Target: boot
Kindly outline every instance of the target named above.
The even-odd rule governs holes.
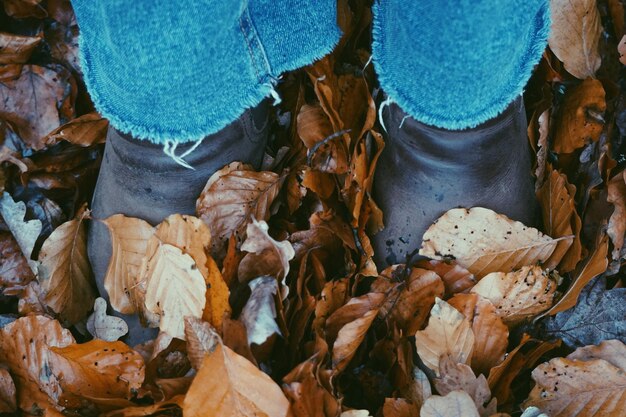
[[[265,101],[258,106],[245,112],[242,116],[220,131],[205,138],[198,147],[185,157],[185,161],[196,169],[192,170],[178,164],[163,152],[163,147],[144,140],[138,140],[109,127],[104,154],[91,206],[93,219],[88,228],[88,253],[100,295],[109,301],[104,286],[104,280],[112,250],[108,228],[96,219],[103,219],[118,213],[143,219],[155,226],[172,213],[194,214],[196,200],[210,176],[230,162],[241,161],[259,168],[267,141],[269,103]],[[131,346],[155,338],[159,329],[143,328],[137,315],[125,315],[113,312],[128,323],[129,334],[122,340]],[[191,147],[194,143],[176,147],[177,156]]]
[[[374,183],[374,198],[384,212],[385,228],[374,237],[375,262],[380,269],[388,265],[407,262],[407,256],[420,248],[423,234],[434,221],[448,210],[457,207],[485,207],[532,226],[539,212],[534,192],[534,183],[531,173],[531,156],[527,136],[527,124],[523,101],[521,95],[500,115],[474,128],[454,131],[428,126],[409,117],[394,103],[384,110],[383,120],[388,133],[385,146],[378,163]]]

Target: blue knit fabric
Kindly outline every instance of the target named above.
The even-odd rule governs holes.
[[[449,0],[445,2],[421,0],[375,0],[374,13],[373,60],[380,84],[390,100],[395,102],[406,112],[421,122],[438,127],[455,130],[473,127],[498,115],[522,92],[535,66],[539,61],[546,46],[550,25],[548,0]]]
[[[276,80],[282,73],[311,63],[331,51],[341,34],[336,24],[336,0],[199,0],[193,1],[165,0],[72,0],[80,29],[80,58],[86,84],[97,110],[119,130],[156,143],[195,141],[218,131],[269,95]],[[522,91],[547,42],[549,20],[547,0],[451,0],[444,2],[425,0],[376,0],[374,11],[373,61],[382,87],[405,111],[424,123],[451,129],[472,127],[497,115]]]

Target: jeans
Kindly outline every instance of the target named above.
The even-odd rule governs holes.
[[[329,53],[341,38],[341,32],[337,25],[337,0],[199,0],[182,2],[177,0],[72,0],[80,29],[80,58],[86,84],[96,108],[117,130],[164,145],[195,141],[218,131],[265,98],[276,93],[274,88],[282,73],[307,65]],[[389,98],[418,121],[448,129],[461,129],[475,126],[497,115],[522,92],[546,45],[550,25],[548,0],[375,0],[373,29],[372,56],[380,84]]]

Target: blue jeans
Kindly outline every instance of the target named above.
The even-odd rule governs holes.
[[[275,92],[274,88],[282,73],[307,65],[329,53],[341,38],[341,32],[337,25],[337,0],[200,0],[183,2],[176,0],[72,0],[80,29],[80,57],[87,87],[97,109],[116,129],[161,144],[195,141],[216,132]],[[496,116],[521,93],[546,45],[550,24],[548,0],[451,0],[444,2],[428,0],[376,0],[374,6],[372,58],[381,86],[390,99],[419,121],[448,129],[472,127]]]

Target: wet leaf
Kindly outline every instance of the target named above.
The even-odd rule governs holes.
[[[266,415],[270,417],[284,417],[288,415],[289,403],[279,387],[274,381],[251,363],[225,346],[218,344],[213,352],[205,356],[199,371],[194,380],[185,398],[183,407],[184,415],[189,417],[200,416],[204,417],[234,415]]]
[[[488,209],[476,207],[471,209],[452,209],[439,218],[425,233],[419,254],[437,260],[452,259],[480,278],[491,272],[509,272],[517,268],[546,261],[552,255],[558,242],[535,229],[511,220]]]
[[[415,334],[415,342],[418,354],[423,363],[429,368],[434,371],[436,375],[440,375],[439,362],[442,356],[448,356],[457,363],[468,363],[472,355],[474,344],[474,335],[469,323],[461,313],[444,301],[437,298],[431,312],[427,327]]]
[[[86,325],[88,331],[95,339],[99,339],[110,342],[116,341],[121,337],[128,333],[128,327],[126,323],[122,318],[106,315],[107,304],[105,299],[101,297],[97,297],[94,303],[94,311],[88,319]]]
[[[604,113],[606,109],[605,92],[601,82],[593,79],[588,79],[579,84],[568,89],[563,100],[560,116],[557,121],[553,146],[556,153],[570,153],[584,146],[589,143],[598,141],[604,126]]]
[[[39,280],[44,296],[44,302],[62,318],[73,324],[84,318],[92,307],[96,296],[96,291],[90,266],[87,258],[86,231],[84,221],[89,215],[86,205],[77,213],[76,218],[61,225],[47,238],[42,247],[39,257]]]
[[[548,42],[551,50],[563,63],[566,70],[579,79],[583,79],[594,76],[601,63],[598,47],[600,37],[602,30],[600,16],[595,1],[591,0],[570,1],[566,0],[550,0],[550,7],[552,25]]]
[[[444,396],[434,395],[427,399],[420,411],[420,417],[480,417],[472,399],[468,394],[462,391],[453,391]]]
[[[257,221],[252,218],[252,222],[248,224],[246,231],[246,238],[241,247],[242,251],[248,252],[240,262],[238,270],[238,277],[241,282],[246,282],[257,277],[265,275],[272,276],[279,280],[283,280],[289,272],[289,261],[295,256],[295,252],[291,243],[287,240],[281,241],[274,240],[268,233],[269,227],[265,221]]]
[[[215,173],[209,179],[196,203],[196,211],[199,217],[209,226],[212,237],[212,253],[216,259],[222,259],[225,253],[226,244],[232,233],[242,239],[248,223],[253,219],[268,221],[270,214],[270,207],[281,188],[284,178],[272,172],[254,172],[250,166],[237,162],[233,162]]]
[[[146,295],[145,304],[148,311],[159,316],[159,326],[161,330],[171,336],[184,340],[184,317],[189,316],[200,318],[206,302],[206,286],[204,278],[198,269],[192,257],[184,253],[178,248],[169,244],[159,244],[154,252],[147,254],[142,264],[139,281],[145,281]]]
[[[472,288],[471,292],[479,295],[489,300],[496,308],[497,314],[509,325],[514,325],[545,311],[551,307],[558,284],[556,274],[547,271],[538,266],[524,267],[517,271],[508,273],[496,272],[487,275]]]

